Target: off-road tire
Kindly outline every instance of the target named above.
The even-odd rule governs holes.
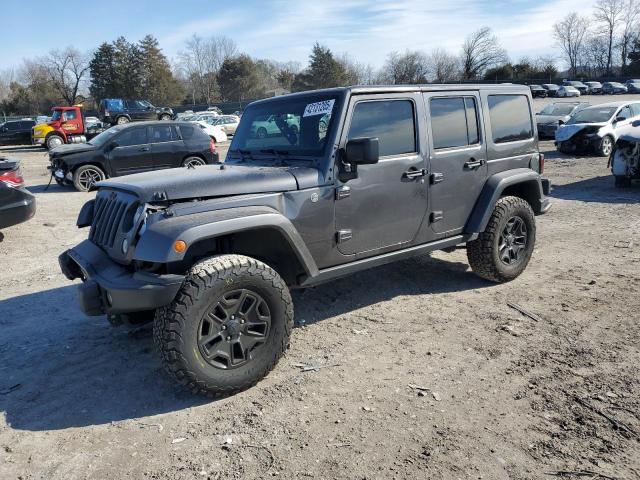
[[[189,270],[182,286],[173,302],[167,306],[157,310],[154,322],[154,342],[167,372],[179,383],[194,393],[213,398],[231,395],[253,386],[270,372],[288,347],[293,323],[293,304],[288,288],[280,276],[269,266],[253,258],[240,255],[219,255],[200,261]],[[211,307],[225,294],[239,288],[253,289],[263,297],[271,313],[271,323],[266,341],[257,348],[255,356],[240,366],[226,370],[210,365],[199,349],[197,338],[202,319]]]
[[[97,166],[92,164],[84,165],[77,168],[73,173],[73,184],[76,190],[83,192],[88,192],[91,186],[87,184],[85,177],[89,176],[93,176],[93,182],[96,183],[105,179],[106,177],[105,173],[101,168]]]
[[[531,257],[535,244],[536,230],[534,213],[530,205],[525,200],[518,197],[506,196],[498,200],[484,232],[480,233],[477,239],[467,243],[467,255],[470,266],[475,274],[487,280],[499,283],[510,281],[519,276],[525,269]],[[499,243],[501,235],[507,224],[514,217],[520,218],[526,227],[526,247],[521,251],[522,257],[512,265],[507,265],[499,257]]]

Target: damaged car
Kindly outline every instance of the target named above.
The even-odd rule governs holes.
[[[610,167],[615,180],[615,186],[621,188],[630,186],[633,180],[640,180],[640,120],[636,120],[621,133],[616,143],[610,159]]]
[[[555,133],[559,126],[567,122],[574,113],[591,105],[587,102],[573,102],[561,101],[547,104],[540,112],[536,113],[536,120],[539,139],[548,138],[554,139]]]
[[[612,151],[621,131],[635,120],[640,119],[640,102],[613,102],[585,108],[573,114],[569,120],[558,128],[555,135],[555,145],[561,153],[585,153],[594,152],[601,156],[609,156]]]

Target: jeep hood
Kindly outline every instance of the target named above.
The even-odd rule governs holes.
[[[128,191],[135,194],[144,202],[170,201],[262,193],[282,192],[314,187],[321,184],[319,171],[313,168],[299,167],[277,167],[226,165],[199,166],[192,168],[178,168],[141,173],[111,179],[97,183],[98,188],[111,188]]]
[[[555,137],[557,141],[564,141],[568,140],[572,137],[577,133],[585,129],[585,128],[594,127],[600,128],[606,125],[606,121],[605,123],[586,123],[567,125],[561,125],[556,132]]]

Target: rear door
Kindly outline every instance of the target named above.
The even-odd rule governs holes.
[[[480,97],[478,92],[469,91],[459,92],[437,92],[424,94],[430,129],[429,155],[431,168],[430,211],[430,222],[435,234],[452,235],[462,232],[487,178],[487,162],[486,147],[480,120]]]
[[[184,152],[183,143],[178,137],[174,126],[168,123],[165,124],[148,126],[148,139],[151,147],[154,169],[174,168],[181,165],[182,157]]]
[[[153,155],[148,140],[146,126],[134,126],[124,129],[125,130],[113,139],[117,146],[111,150],[108,154],[112,172],[114,176],[120,176],[154,169]]]
[[[422,113],[420,93],[372,95],[352,96],[341,144],[343,148],[350,139],[368,137],[379,139],[380,157],[378,164],[358,165],[356,178],[337,186],[335,206],[335,218],[339,251],[344,255],[361,254],[366,256],[378,253],[384,249],[397,249],[411,242],[416,236],[425,216],[427,208],[427,185],[425,181],[426,167],[419,140],[420,123],[418,115]]]

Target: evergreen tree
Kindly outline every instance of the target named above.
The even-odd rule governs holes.
[[[159,47],[157,39],[151,35],[147,35],[140,41],[138,46],[141,57],[141,86],[144,93],[142,97],[156,104],[172,104],[176,103],[183,97],[184,93],[182,87],[172,74],[168,60]]]
[[[347,75],[343,64],[336,59],[329,48],[321,46],[317,41],[312,50],[309,61],[309,66],[306,71],[296,75],[292,86],[294,91],[300,91],[314,89],[328,88],[345,85],[347,81]]]
[[[218,82],[222,98],[227,101],[242,101],[254,99],[260,96],[264,93],[262,88],[258,69],[254,61],[248,56],[243,54],[236,57],[226,59],[223,63],[218,74]]]
[[[115,51],[113,45],[104,42],[98,48],[94,54],[93,58],[90,63],[91,84],[89,90],[93,98],[98,101],[104,98],[112,97],[117,95],[114,89],[115,68],[114,59]]]

